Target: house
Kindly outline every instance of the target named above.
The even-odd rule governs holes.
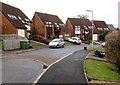
[[[105,32],[111,31],[110,30],[105,22],[105,21],[94,20],[93,23],[94,23],[93,36],[93,40],[100,40],[100,35],[104,33]]]
[[[4,3],[0,2],[0,4],[2,7],[0,10],[0,17],[1,15],[0,20],[2,20],[2,23],[0,24],[0,28],[2,31],[0,34],[1,35],[8,35],[15,34],[23,37],[27,37],[27,28],[30,28],[30,20],[20,9],[9,5]]]
[[[79,37],[84,40],[91,40],[91,34],[90,31],[91,33],[90,29],[92,28],[91,24],[92,25],[91,21],[88,19],[72,18],[68,18],[66,22],[66,29],[68,29],[70,33],[71,37]]]
[[[107,24],[107,25],[110,30],[111,31],[115,31],[115,27],[111,24]]]
[[[64,36],[67,32],[64,30],[65,26],[63,22],[62,22],[58,16],[44,13],[36,12],[35,13],[32,19],[32,23],[30,24],[31,28],[31,34],[34,35],[39,35],[43,37],[48,38],[51,36],[55,36],[63,38]]]

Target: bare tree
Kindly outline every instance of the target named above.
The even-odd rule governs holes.
[[[76,17],[83,19],[87,19],[88,17],[88,15],[83,14],[81,15],[77,15]]]

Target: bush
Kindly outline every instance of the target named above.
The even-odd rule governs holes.
[[[116,31],[114,32],[113,32],[107,35],[105,39],[106,43],[105,47],[106,51],[106,57],[108,61],[114,63],[116,66],[118,71],[120,72],[120,54],[119,56],[120,52],[120,31]]]
[[[106,34],[107,35],[111,32],[107,31],[103,33],[100,35],[100,40],[105,41]]]
[[[32,35],[32,39],[36,41],[37,41],[47,44],[50,42],[45,38],[39,35]]]

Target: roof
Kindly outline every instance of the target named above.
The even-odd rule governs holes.
[[[54,26],[55,23],[60,24],[64,24],[60,19],[58,16],[44,13],[36,12],[35,13],[37,14],[44,24],[46,24],[46,22],[51,22]]]
[[[93,20],[95,31],[96,29],[96,33],[98,30],[98,33],[102,33],[106,31],[110,31],[110,30],[105,22],[106,21],[101,21]]]
[[[1,11],[3,15],[12,23],[14,27],[19,28],[26,29],[25,24],[26,24],[30,23],[30,19],[18,8],[14,7],[4,3],[0,2],[1,5],[2,3],[2,9],[0,9],[0,13]]]
[[[73,26],[81,26],[82,27],[87,26],[91,26],[92,24],[89,19],[85,19],[75,18],[68,18],[68,19],[71,23]]]
[[[97,21],[95,20],[93,21],[96,28],[98,27],[101,28],[108,28],[107,24],[103,21]]]
[[[107,24],[108,28],[112,31],[116,30],[115,29],[113,25],[111,24]]]

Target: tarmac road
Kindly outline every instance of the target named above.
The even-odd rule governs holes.
[[[31,60],[25,59],[10,58],[4,58],[2,59],[1,57],[0,61],[2,61],[2,67],[1,69],[0,67],[0,72],[2,68],[2,84],[3,83],[33,83],[40,73],[43,72],[43,65],[37,62]]]

